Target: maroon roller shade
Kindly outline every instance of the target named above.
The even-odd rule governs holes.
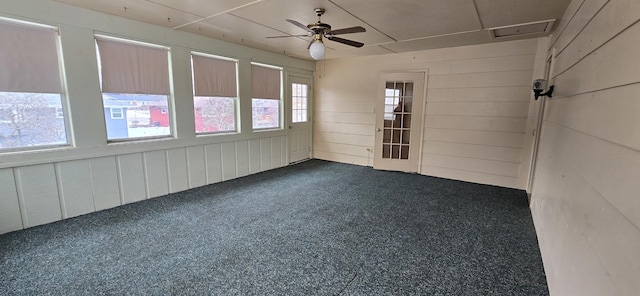
[[[98,38],[97,41],[100,57],[102,78],[102,92],[109,93],[146,94],[165,95],[170,95],[169,77],[168,56],[168,49],[166,48],[147,46],[107,39]]]
[[[212,97],[237,97],[236,65],[236,61],[232,61],[219,59],[192,54],[194,89],[195,96]]]
[[[269,68],[256,65],[252,65],[252,98],[273,99],[281,99],[281,71],[277,69]]]
[[[58,60],[57,33],[54,28],[34,26],[7,22],[0,22],[0,68],[0,92],[53,93],[62,93],[59,62]]]

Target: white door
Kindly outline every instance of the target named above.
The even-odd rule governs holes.
[[[311,113],[310,106],[312,106],[311,95],[311,78],[306,77],[290,76],[289,81],[288,111],[289,111],[289,162],[292,163],[311,158],[311,135],[312,131],[311,126]]]
[[[418,172],[419,164],[423,104],[424,93],[425,73],[418,72],[414,73],[387,73],[381,74],[378,83],[376,111],[376,126],[373,167],[377,169],[410,172]]]

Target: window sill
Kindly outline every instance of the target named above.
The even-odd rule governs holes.
[[[68,150],[72,150],[74,147],[70,144],[63,144],[61,145],[57,145],[37,146],[21,148],[12,149],[0,150],[0,156],[26,155],[33,154],[51,152],[63,151]]]
[[[147,137],[142,138],[122,139],[108,140],[107,143],[110,146],[116,146],[133,145],[142,143],[155,142],[159,142],[175,140],[177,139],[172,135],[168,135],[170,136]]]
[[[279,127],[275,128],[270,128],[256,129],[252,129],[253,132],[267,132],[280,131],[284,130],[283,128]]]
[[[221,132],[203,133],[197,133],[196,136],[198,138],[214,137],[219,136],[229,136],[242,134],[240,132],[236,131],[230,131],[228,132]]]

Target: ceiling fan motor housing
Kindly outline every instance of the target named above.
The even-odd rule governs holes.
[[[323,34],[327,33],[331,31],[331,26],[325,23],[317,22],[319,23],[313,23],[306,26],[316,34]]]
[[[323,35],[331,31],[331,26],[325,23],[321,23],[321,16],[325,13],[325,9],[323,8],[315,8],[314,11],[318,17],[318,22],[307,25],[308,28],[314,32],[314,34],[321,34]]]

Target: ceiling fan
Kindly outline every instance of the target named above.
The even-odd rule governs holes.
[[[308,47],[311,57],[316,60],[324,59],[325,48],[322,39],[324,37],[329,40],[355,47],[361,47],[365,44],[359,42],[334,36],[338,35],[354,33],[366,32],[366,29],[360,26],[351,27],[342,29],[332,30],[330,25],[321,22],[321,17],[325,12],[325,8],[316,8],[314,11],[318,17],[318,22],[305,25],[297,21],[288,19],[286,21],[308,32],[304,35],[295,35],[277,36],[265,37],[269,38],[300,37],[313,37],[313,40]]]

